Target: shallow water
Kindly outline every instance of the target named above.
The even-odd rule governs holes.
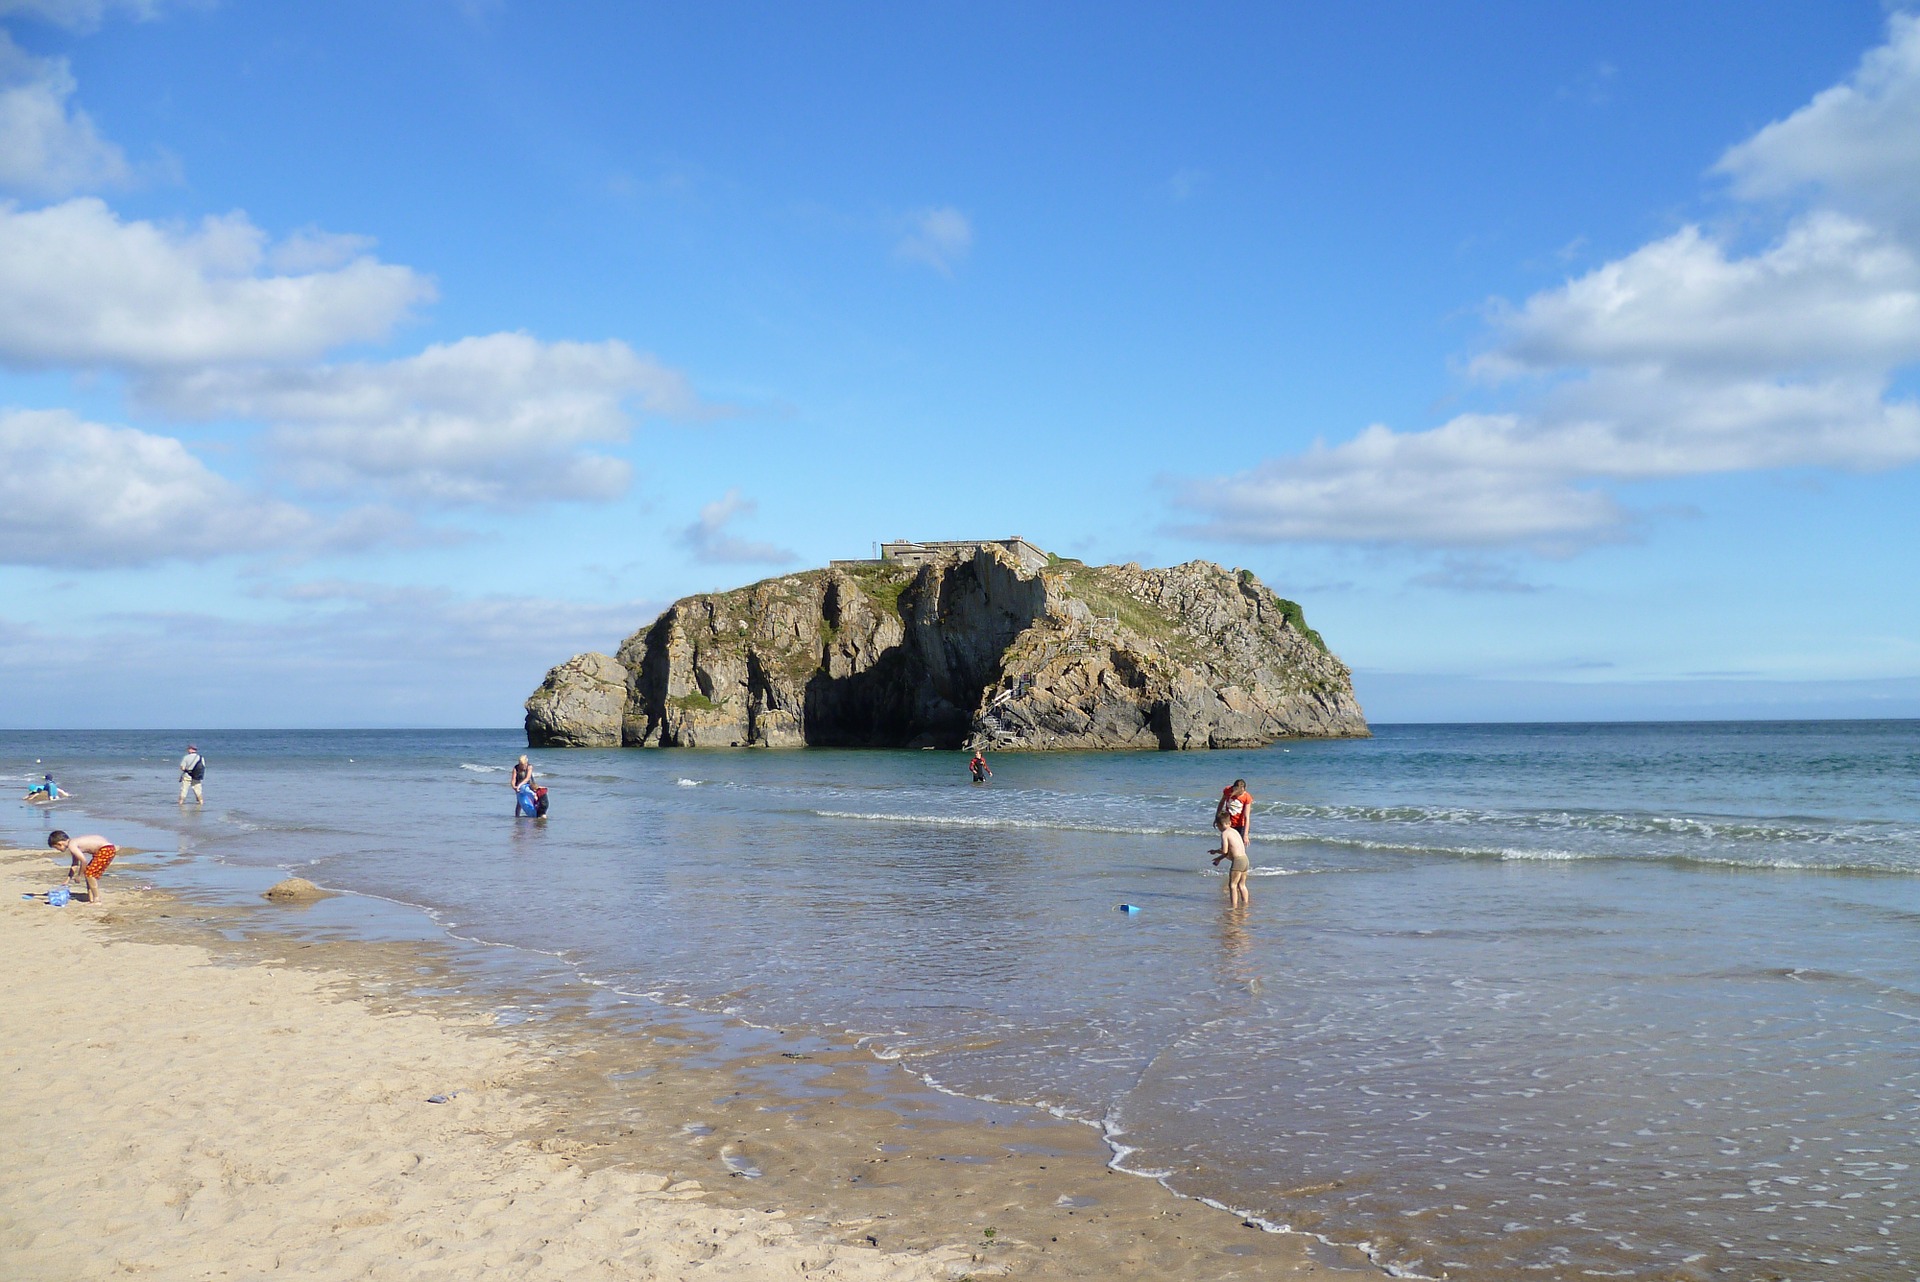
[[[197,733],[210,762],[208,808],[182,814],[173,802],[177,734],[0,735],[0,769],[22,781],[37,757],[77,796],[62,816],[227,864],[292,867],[320,882],[424,906],[459,935],[558,954],[594,983],[769,1024],[851,1031],[953,1092],[1043,1104],[1107,1128],[1122,1165],[1266,1220],[1360,1243],[1396,1270],[1435,1276],[1891,1278],[1920,1268],[1914,1175],[1920,1095],[1920,722],[1383,728],[1373,741],[1288,744],[1253,753],[1000,756],[991,786],[968,785],[962,755],[927,752],[551,752],[532,754],[554,793],[549,821],[514,821],[503,781],[519,737],[500,732]],[[1229,912],[1205,856],[1212,799],[1237,774],[1256,795],[1252,908]],[[4,812],[10,840],[39,844],[47,818],[22,806]]]

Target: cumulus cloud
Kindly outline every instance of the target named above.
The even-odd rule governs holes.
[[[953,207],[943,206],[919,211],[911,217],[909,230],[896,245],[896,256],[906,260],[920,262],[950,276],[953,269],[970,251],[974,238],[973,226],[967,216]]]
[[[336,269],[369,255],[376,245],[375,238],[358,234],[330,233],[312,225],[291,233],[269,249],[265,261],[273,272],[295,275]]]
[[[1580,540],[1620,525],[1624,512],[1610,495],[1571,483],[1565,456],[1578,450],[1576,441],[1542,439],[1513,416],[1464,415],[1433,431],[1402,434],[1377,424],[1336,447],[1317,444],[1304,455],[1269,462],[1236,476],[1186,483],[1176,500],[1203,516],[1199,534],[1247,542],[1309,541],[1494,546],[1518,542]]]
[[[1235,541],[1401,544],[1459,547],[1525,546],[1550,555],[1628,533],[1635,518],[1605,484],[1803,466],[1874,470],[1920,460],[1920,405],[1887,399],[1883,376],[1792,382],[1675,379],[1655,371],[1614,371],[1565,386],[1530,414],[1467,414],[1428,431],[1400,433],[1376,424],[1346,442],[1271,461],[1238,475],[1183,483],[1175,501],[1203,516],[1194,532]]]
[[[771,543],[746,540],[729,533],[727,526],[738,517],[750,517],[758,510],[755,502],[742,496],[737,488],[728,490],[722,498],[702,507],[698,519],[680,533],[679,542],[691,551],[697,560],[708,563],[728,564],[739,563],[787,564],[799,560],[797,553]]]
[[[151,375],[136,387],[143,404],[180,417],[253,419],[271,424],[265,443],[282,475],[308,491],[351,494],[373,489],[406,500],[453,504],[512,506],[543,500],[606,500],[625,492],[631,465],[588,447],[625,442],[631,431],[630,411],[695,418],[705,412],[683,375],[620,342],[543,342],[523,333],[502,333],[431,346],[416,356],[390,361],[279,368],[231,368]]]
[[[1747,376],[1835,366],[1880,369],[1920,358],[1920,259],[1892,236],[1846,216],[1819,211],[1795,221],[1778,241],[1755,255],[1741,257],[1692,226],[1551,291],[1500,317],[1501,343],[1474,363],[1477,371],[1495,377],[1523,371],[1548,372],[1567,366],[1645,366],[1669,370]]]
[[[130,177],[131,170],[121,148],[101,136],[87,113],[69,104],[77,86],[66,59],[33,57],[20,49],[4,31],[0,31],[0,188],[37,196],[54,196],[123,183]]]
[[[88,196],[32,211],[0,203],[0,361],[11,366],[156,369],[309,359],[343,343],[383,338],[416,305],[434,297],[431,282],[409,268],[380,262],[362,251],[331,268],[268,274],[269,238],[242,213],[206,218],[194,227],[168,227],[145,221],[123,221],[100,200]],[[299,251],[311,257],[312,233],[303,233]]]
[[[236,551],[259,551],[318,536],[317,522],[299,508],[252,494],[206,467],[178,439],[83,421],[65,410],[0,412],[0,454],[8,463],[0,472],[0,563],[83,568],[127,566],[172,559],[201,560]]]
[[[1470,364],[1473,375],[1516,396],[1517,409],[1464,415],[1426,431],[1398,432],[1377,424],[1349,440],[1264,463],[1242,474],[1180,485],[1175,502],[1202,515],[1194,529],[1203,535],[1241,541],[1310,541],[1464,547],[1524,546],[1552,554],[1625,534],[1636,516],[1616,493],[1621,484],[1683,476],[1808,466],[1871,470],[1920,461],[1920,404],[1892,392],[1902,371],[1920,360],[1920,257],[1910,227],[1873,216],[1864,201],[1845,211],[1820,203],[1789,217],[1780,236],[1751,253],[1692,225],[1516,306],[1495,309],[1490,347]],[[1748,195],[1772,195],[1809,184],[1892,193],[1920,170],[1920,22],[1897,16],[1887,46],[1870,53],[1850,81],[1728,152],[1721,166]]]
[[[1888,42],[1868,53],[1848,80],[1816,95],[1806,106],[1728,150],[1715,168],[1732,180],[1736,192],[1748,198],[1780,197],[1808,187],[1819,187],[1829,197],[1912,218],[1920,204],[1920,52],[1920,15],[1896,14],[1890,18]]]

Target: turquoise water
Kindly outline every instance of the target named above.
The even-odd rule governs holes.
[[[37,757],[77,796],[61,822],[171,844],[195,866],[287,866],[326,884],[423,906],[456,934],[558,955],[583,978],[616,991],[775,1025],[849,1034],[952,1092],[1042,1105],[1105,1129],[1118,1165],[1265,1221],[1367,1246],[1390,1269],[1429,1277],[1890,1278],[1920,1273],[1920,1204],[1913,1173],[1920,1127],[1920,722],[1380,728],[1373,741],[1287,744],[1256,752],[999,756],[991,786],[970,786],[961,753],[555,751],[532,754],[554,795],[549,821],[514,821],[503,781],[519,737],[501,732],[203,733],[210,805],[183,815],[173,801],[179,734],[0,734],[0,766],[23,787]],[[1206,857],[1212,800],[1238,774],[1255,794],[1253,905],[1230,912]],[[46,817],[21,805],[4,811],[8,840],[38,845]]]

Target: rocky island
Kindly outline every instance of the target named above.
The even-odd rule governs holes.
[[[1014,540],[960,544],[889,544],[879,560],[845,562],[677,602],[621,646],[617,654],[584,653],[552,669],[525,705],[529,746],[760,747],[842,746],[1031,749],[1171,749],[1256,747],[1290,736],[1357,737],[1369,734],[1346,668],[1306,623],[1298,605],[1275,594],[1251,573],[1197,561],[1163,569],[1086,565]]]

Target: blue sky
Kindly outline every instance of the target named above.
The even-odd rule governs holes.
[[[1920,714],[1920,405],[1920,20],[1875,3],[1088,6],[697,6],[413,0],[294,6],[255,0],[0,0],[0,723],[22,726],[507,725],[550,663],[617,642],[674,598],[866,551],[875,539],[1020,535],[1086,560],[1245,565],[1295,599],[1347,661],[1374,721]]]

